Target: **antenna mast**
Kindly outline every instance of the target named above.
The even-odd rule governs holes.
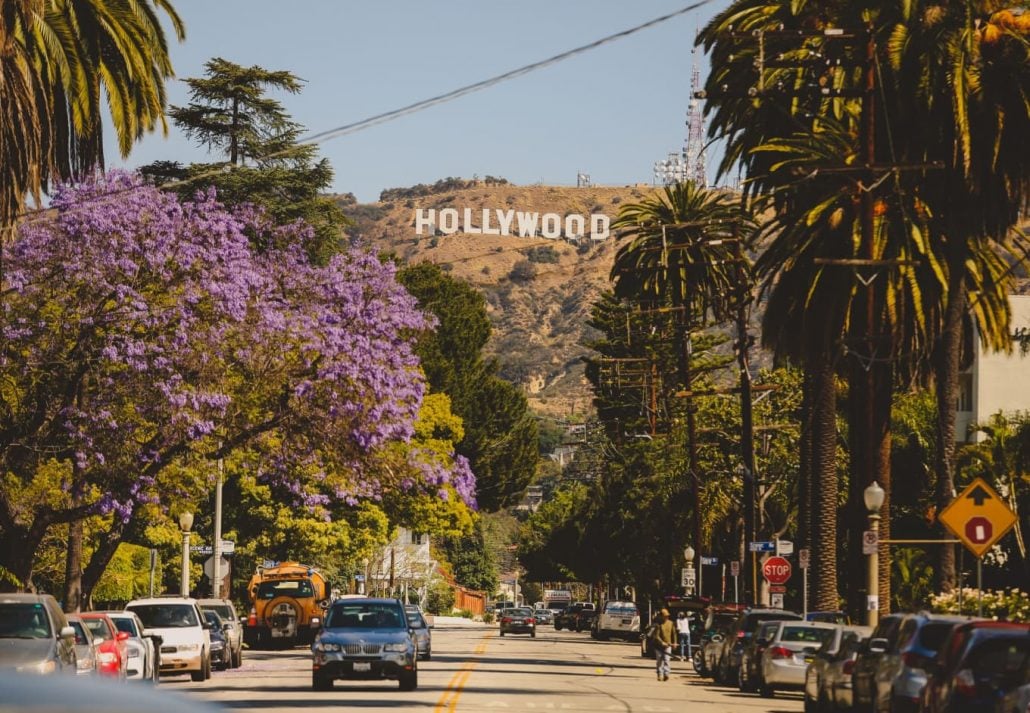
[[[700,71],[697,63],[696,46],[691,50],[692,58],[691,85],[686,124],[688,128],[687,141],[683,151],[684,168],[687,179],[692,181],[698,186],[703,188],[707,187],[706,169],[706,158],[704,138],[704,121],[699,101],[695,98],[700,88]]]

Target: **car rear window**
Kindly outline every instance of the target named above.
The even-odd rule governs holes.
[[[228,605],[202,605],[201,609],[205,611],[215,611],[224,621],[234,621],[232,610]]]
[[[928,622],[920,630],[917,638],[919,646],[936,652],[943,646],[944,642],[954,625],[952,622]]]
[[[782,631],[779,641],[786,642],[801,642],[821,645],[833,637],[835,631],[830,628],[826,628],[791,626],[785,626]]]
[[[753,632],[758,626],[762,622],[777,620],[798,620],[802,617],[796,614],[784,612],[776,613],[770,612],[768,613],[752,613],[747,615],[744,622],[743,631],[748,632]]]
[[[973,670],[976,678],[985,677],[1010,676],[1025,670],[1027,666],[1027,661],[1030,656],[1030,637],[1025,636],[1017,639],[1007,637],[985,641],[971,651],[966,660]]]
[[[128,633],[131,637],[139,637],[139,633],[136,628],[135,623],[131,617],[112,617],[112,621],[113,621],[117,630],[119,631]]]
[[[110,639],[110,633],[107,625],[104,620],[95,618],[84,619],[84,625],[90,629],[95,639]]]
[[[305,598],[314,597],[314,590],[310,580],[287,580],[285,581],[268,581],[260,583],[257,589],[257,599],[266,600],[271,600],[278,596],[287,596],[295,598]]]

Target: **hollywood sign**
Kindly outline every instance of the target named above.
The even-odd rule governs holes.
[[[445,235],[460,233],[472,235],[493,235],[578,240],[588,235],[592,241],[605,241],[610,235],[610,218],[603,214],[593,214],[586,216],[579,214],[560,215],[556,213],[544,213],[494,209],[480,209],[482,210],[446,208],[439,210],[418,208],[415,215],[415,227],[416,235],[434,234],[438,231]],[[474,221],[474,214],[478,221]]]

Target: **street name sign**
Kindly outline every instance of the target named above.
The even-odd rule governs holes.
[[[716,557],[701,557],[699,562],[703,565],[718,565],[720,560]]]
[[[1012,528],[1017,518],[997,493],[982,478],[976,478],[941,512],[939,519],[978,559]]]
[[[783,585],[790,579],[791,573],[791,566],[789,561],[782,557],[778,556],[774,556],[767,559],[762,565],[762,572],[763,576],[770,584],[779,585]]]
[[[749,550],[752,552],[775,552],[775,542],[771,541],[757,541],[749,543]]]

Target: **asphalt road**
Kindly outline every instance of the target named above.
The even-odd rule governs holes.
[[[272,713],[282,711],[344,709],[481,713],[493,711],[572,711],[640,713],[765,713],[791,713],[802,710],[800,694],[780,693],[771,700],[718,687],[697,677],[687,662],[673,662],[673,674],[668,682],[657,682],[652,661],[640,658],[637,644],[593,641],[584,633],[556,632],[550,627],[541,627],[536,638],[512,635],[498,636],[496,627],[483,625],[457,626],[439,625],[433,632],[433,660],[419,663],[419,688],[413,692],[399,692],[396,682],[336,682],[333,692],[311,691],[310,654],[306,649],[245,652],[242,668],[214,674],[208,682],[194,683],[187,678],[163,678],[159,690],[178,691],[232,710]]]

